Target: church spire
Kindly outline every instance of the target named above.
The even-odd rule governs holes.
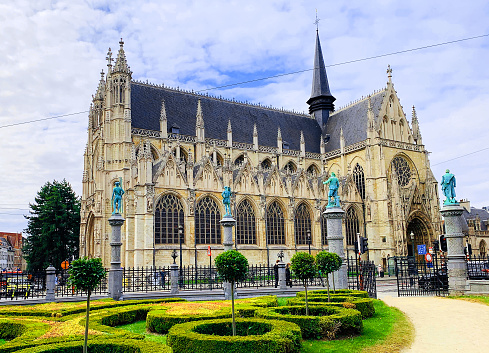
[[[113,72],[120,72],[130,74],[130,69],[128,65],[127,66],[127,62],[124,49],[123,47],[124,43],[122,39],[122,37],[119,43],[120,45],[115,64],[113,70]]]
[[[422,139],[419,127],[419,122],[417,118],[417,115],[414,104],[412,110],[412,122],[411,120],[412,125],[413,139],[414,139],[416,144],[421,145],[422,143]]]
[[[320,126],[323,127],[326,123],[329,117],[330,112],[334,111],[334,105],[335,97],[332,96],[330,90],[321,48],[318,31],[316,37],[316,42],[312,88],[311,96],[307,102],[309,105],[309,113],[314,115]]]
[[[102,100],[104,99],[105,89],[105,75],[103,69],[101,72],[101,76],[95,97],[95,100]]]

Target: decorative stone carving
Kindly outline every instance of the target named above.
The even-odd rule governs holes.
[[[196,198],[194,189],[189,189],[188,196],[187,200],[188,206],[189,215],[194,215],[195,205],[195,200]]]
[[[147,185],[146,188],[146,201],[147,207],[146,205],[146,210],[148,213],[152,213],[153,212],[154,196],[155,192],[154,189],[154,185]]]

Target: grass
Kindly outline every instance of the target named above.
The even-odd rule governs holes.
[[[352,352],[375,353],[385,353],[398,352],[403,348],[407,347],[412,343],[414,336],[414,329],[412,325],[402,312],[395,308],[388,306],[380,300],[376,300],[374,304],[376,312],[375,316],[364,321],[364,331],[360,336],[350,337],[339,340],[329,341],[317,341],[311,340],[303,342],[303,347],[301,352],[306,353],[338,352],[345,353]]]
[[[141,334],[145,336],[145,340],[151,341],[166,345],[166,335],[163,335],[147,332],[146,327],[146,322],[144,319],[143,321],[139,321],[129,324],[118,326],[118,328],[126,330],[134,333]]]
[[[2,345],[6,343],[7,341],[4,339],[0,339],[0,345]]]
[[[471,296],[451,296],[448,298],[455,299],[465,300],[467,301],[480,303],[482,304],[489,305],[489,296],[477,296],[473,295]]]

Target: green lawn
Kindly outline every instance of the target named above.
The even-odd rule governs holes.
[[[401,348],[408,346],[411,342],[414,335],[414,331],[411,324],[399,310],[388,306],[378,299],[374,302],[376,312],[375,316],[364,321],[364,330],[361,336],[347,337],[338,340],[328,341],[309,340],[303,342],[303,348],[301,352],[305,353],[338,352],[344,353],[353,352],[389,353],[394,352],[399,352]],[[146,332],[146,324],[144,320],[126,325],[118,327],[132,332],[145,335],[147,340],[155,341],[162,344],[166,344],[166,335],[159,335]],[[278,298],[279,305],[285,305],[287,298]]]
[[[2,345],[6,343],[7,341],[3,339],[0,339],[0,345]]]
[[[460,299],[475,302],[481,303],[487,305],[489,305],[489,296],[477,296],[473,295],[471,296],[451,296],[448,298],[456,299]]]

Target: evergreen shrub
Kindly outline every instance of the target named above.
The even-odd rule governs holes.
[[[364,319],[371,317],[375,314],[374,300],[369,298],[364,298],[344,296],[331,296],[331,300],[329,303],[327,295],[322,296],[315,296],[309,297],[308,302],[311,305],[319,304],[320,305],[324,305],[328,304],[334,307],[349,307],[342,304],[346,302],[353,304],[353,308],[359,311]],[[300,297],[296,298],[290,298],[286,301],[288,306],[305,305],[304,297]]]

